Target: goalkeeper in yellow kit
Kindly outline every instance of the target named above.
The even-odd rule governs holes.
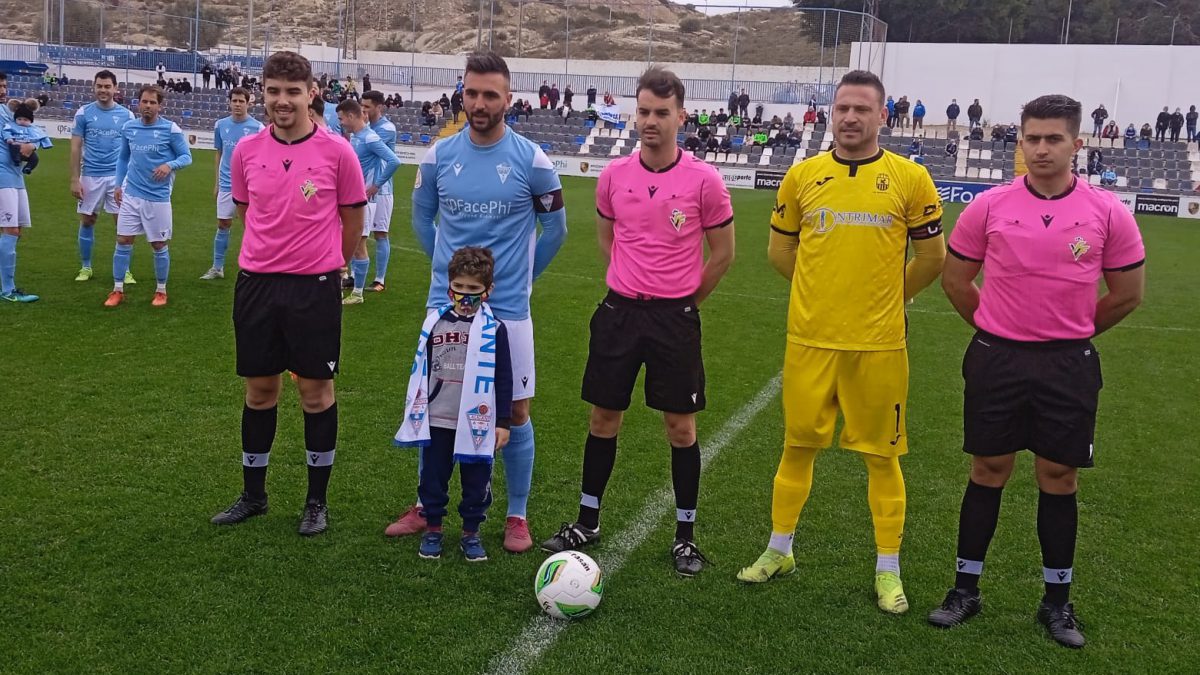
[[[774,483],[771,543],[758,560],[738,573],[740,581],[761,582],[795,571],[792,537],[812,484],[814,462],[819,449],[832,445],[838,410],[844,418],[840,446],[860,453],[868,469],[868,499],[874,524],[877,559],[875,585],[880,609],[897,615],[909,609],[899,575],[899,554],[905,515],[905,488],[898,458],[908,451],[905,423],[908,380],[904,302],[936,280],[946,253],[941,226],[942,206],[934,184],[925,167],[879,148],[877,133],[886,118],[884,86],[874,74],[854,70],[843,77],[837,88],[831,116],[836,148],[793,166],[781,183],[771,223],[769,257],[772,265],[791,282],[787,341],[783,374],[785,445]],[[907,247],[911,240],[915,256],[906,264]]]

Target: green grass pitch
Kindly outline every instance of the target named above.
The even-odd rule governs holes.
[[[339,452],[330,492],[331,530],[309,541],[294,533],[305,489],[301,418],[294,390],[286,387],[268,483],[273,511],[238,528],[217,528],[207,521],[239,491],[241,383],[233,371],[232,280],[200,282],[210,262],[214,223],[212,153],[201,152],[177,180],[169,307],[152,309],[152,255],[139,239],[131,268],[139,280],[120,309],[104,309],[114,240],[111,220],[102,219],[95,241],[96,280],[77,284],[76,219],[67,179],[65,143],[59,143],[29,180],[34,226],[19,243],[18,284],[43,298],[31,306],[0,305],[0,398],[0,671],[21,673],[242,672],[483,672],[539,612],[531,587],[542,554],[510,556],[499,547],[505,505],[502,464],[497,465],[494,505],[484,533],[492,560],[468,566],[454,548],[439,562],[418,560],[415,540],[386,540],[381,530],[415,498],[415,455],[391,447],[430,273],[408,227],[413,166],[399,172],[389,290],[345,311]],[[1009,487],[983,581],[985,613],[960,629],[939,633],[923,620],[951,583],[957,515],[969,463],[961,448],[961,357],[970,333],[935,287],[911,306],[910,454],[903,461],[909,496],[903,571],[912,611],[904,617],[884,616],[872,604],[873,546],[862,461],[842,451],[825,452],[796,539],[798,574],[760,587],[741,587],[733,574],[759,554],[769,533],[769,497],[781,443],[781,408],[769,404],[708,467],[702,485],[697,537],[714,564],[694,581],[675,578],[668,554],[671,536],[668,514],[607,585],[606,599],[594,616],[568,627],[533,665],[533,672],[1079,672],[1193,672],[1199,509],[1195,417],[1200,394],[1195,262],[1200,246],[1200,221],[1141,218],[1149,254],[1147,301],[1126,323],[1097,339],[1105,370],[1095,469],[1084,472],[1074,598],[1091,644],[1079,653],[1053,646],[1032,619],[1042,589],[1031,462],[1025,455]],[[578,399],[590,313],[605,289],[593,231],[593,180],[567,178],[569,240],[533,294],[540,385],[534,407],[538,454],[530,516],[536,540],[575,514],[588,408]],[[739,258],[703,311],[710,408],[699,417],[702,443],[747,403],[781,368],[787,288],[764,260],[772,193],[734,190]],[[641,407],[639,393],[621,436],[616,471],[605,499],[604,528],[612,536],[642,519],[645,498],[669,483],[669,451],[659,417]]]

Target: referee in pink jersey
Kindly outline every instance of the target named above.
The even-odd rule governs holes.
[[[1029,174],[983,193],[964,210],[952,232],[942,277],[944,290],[959,314],[977,330],[964,356],[964,450],[972,456],[972,468],[960,512],[955,586],[928,619],[931,624],[945,628],[960,625],[982,609],[978,584],[988,546],[997,525],[1002,491],[1012,472],[1017,451],[1033,451],[1039,494],[1037,521],[1046,589],[1036,616],[1056,642],[1076,649],[1086,644],[1069,598],[1077,531],[1077,476],[1079,468],[1093,466],[1095,421],[1102,382],[1099,354],[1090,339],[1120,322],[1142,302],[1146,253],[1136,222],[1114,194],[1075,178],[1071,159],[1084,143],[1079,137],[1082,112],[1080,103],[1063,95],[1047,95],[1026,103],[1022,113],[1022,146]],[[1097,286],[1102,277],[1108,289],[1097,301]],[[982,290],[973,283],[982,268],[985,278]]]
[[[245,226],[233,307],[238,374],[245,379],[245,400],[242,414],[243,492],[229,508],[211,519],[214,524],[235,524],[268,511],[265,476],[275,434],[281,375],[286,369],[296,376],[303,412],[309,489],[298,532],[306,537],[325,531],[327,522],[326,491],[335,454],[338,420],[333,381],[340,359],[341,307],[339,268],[348,260],[361,235],[366,194],[361,169],[350,144],[338,135],[319,133],[309,114],[309,104],[318,95],[308,60],[293,52],[275,52],[263,68],[265,106],[272,125],[240,142],[232,155],[231,176],[232,197]]]
[[[701,462],[694,415],[706,406],[699,305],[713,292],[734,258],[734,219],[730,196],[717,169],[678,149],[677,134],[685,120],[684,85],[674,73],[654,66],[641,75],[637,89],[636,119],[641,141],[640,151],[609,163],[599,178],[596,196],[600,249],[608,263],[607,282],[610,290],[591,318],[589,352],[582,388],[583,399],[593,405],[584,455],[582,489],[578,520],[565,526],[541,546],[551,552],[579,548],[599,540],[599,506],[615,462],[617,435],[640,370],[644,364],[646,405],[662,412],[672,452],[671,466],[677,511],[676,536],[671,550],[677,573],[690,577],[701,571],[706,560],[695,544],[694,530]],[[709,248],[708,260],[703,259],[705,242]]]

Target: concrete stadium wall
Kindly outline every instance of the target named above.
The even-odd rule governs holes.
[[[962,109],[959,122],[966,122],[966,108],[974,98],[980,98],[985,118],[993,123],[1018,122],[1022,104],[1048,92],[1066,94],[1081,101],[1084,108],[1084,128],[1091,133],[1090,112],[1101,102],[1123,129],[1129,123],[1152,123],[1164,105],[1187,112],[1189,105],[1200,105],[1200,46],[957,44],[888,43],[881,64],[882,77],[890,95],[907,95],[911,101],[921,98],[928,110],[926,124],[945,124],[945,107],[956,97]],[[865,59],[869,50],[879,51],[878,45],[855,43],[851,61]]]

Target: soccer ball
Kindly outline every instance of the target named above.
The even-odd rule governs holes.
[[[595,560],[582,553],[570,550],[555,554],[546,559],[537,572],[534,589],[538,601],[544,611],[551,616],[560,619],[577,619],[586,616],[595,610],[602,598],[604,581],[602,572]]]

